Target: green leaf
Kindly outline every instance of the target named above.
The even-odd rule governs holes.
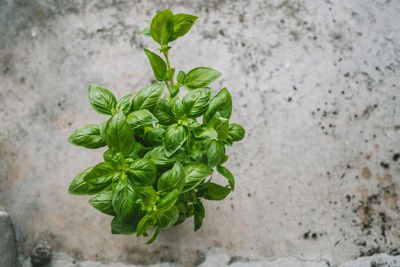
[[[182,192],[183,193],[190,191],[203,181],[210,175],[212,174],[212,170],[209,169],[208,166],[202,163],[198,162],[192,162],[185,166],[184,165],[185,177],[185,181],[184,188]]]
[[[141,34],[148,37],[152,37],[151,36],[150,28],[149,27],[144,29],[139,33]]]
[[[115,107],[117,102],[115,96],[107,89],[98,85],[90,84],[88,90],[89,97],[89,101],[93,108],[99,113],[105,115],[111,115],[112,111]]]
[[[152,186],[139,186],[135,187],[140,199],[142,205],[142,209],[145,210],[149,211],[153,210],[153,207],[155,203],[157,197],[157,193],[156,192]]]
[[[123,179],[119,179],[116,183],[114,190],[114,194],[112,200],[112,205],[116,214],[122,219],[126,220],[136,216],[140,210],[140,205],[137,204],[136,201],[138,199],[138,195],[135,191],[132,185],[128,182],[126,177]]]
[[[108,162],[101,162],[93,167],[83,178],[85,182],[89,183],[93,185],[103,185],[103,186],[108,184],[111,183],[112,179],[115,177],[119,176],[120,174],[119,170],[116,169],[116,165],[114,163]]]
[[[148,230],[152,227],[157,223],[157,220],[154,214],[155,213],[149,213],[141,219],[138,225],[136,235],[138,237],[142,235]]]
[[[218,139],[225,145],[232,146],[233,142],[230,136],[226,137],[228,138],[222,139],[224,140]],[[221,164],[224,162],[220,163]]]
[[[207,161],[206,152],[200,147],[197,146],[193,148],[190,154],[191,157],[196,161],[201,162],[205,164],[207,164]]]
[[[201,116],[208,108],[209,103],[211,95],[211,89],[207,88],[200,88],[202,89],[197,89],[190,92],[183,97],[182,102],[183,105],[185,109],[185,113],[186,113],[188,117],[193,117],[195,118]]]
[[[150,28],[151,35],[154,40],[155,41],[161,45],[166,45],[171,38],[173,34],[174,30],[174,16],[171,10],[167,9],[161,11],[156,14],[151,23]]]
[[[233,174],[226,168],[220,165],[217,166],[217,171],[227,179],[231,188],[232,192],[234,190],[235,186],[235,182]]]
[[[109,162],[113,162],[114,160],[112,159],[112,155],[110,149],[106,149],[108,150],[104,151],[103,156],[104,161]]]
[[[173,206],[172,208],[166,211],[162,212],[156,213],[157,220],[157,224],[160,229],[166,229],[174,225],[177,220],[178,220],[179,214],[177,207]]]
[[[217,131],[211,126],[207,124],[204,124],[194,130],[193,132],[194,136],[200,140],[206,140],[217,139],[218,135]]]
[[[77,130],[68,138],[68,142],[74,145],[85,147],[90,149],[94,149],[102,147],[106,145],[106,144],[101,135],[99,125],[87,125],[83,127],[82,127]]]
[[[98,194],[93,198],[89,200],[89,203],[96,209],[105,214],[112,215],[112,216],[116,215],[113,208],[112,202],[113,196],[112,187],[110,186],[109,188],[103,191]]]
[[[103,154],[103,157],[106,162],[116,163],[115,164],[115,168],[123,168],[123,167],[125,164],[125,159],[123,155],[119,152],[113,153],[112,154],[110,150],[106,150]]]
[[[234,123],[233,123],[229,125],[229,135],[232,139],[234,141],[239,141],[243,139],[245,135],[245,130],[241,125]]]
[[[105,140],[105,129],[107,122],[107,121],[103,122],[99,125],[99,128],[100,134],[103,140]]]
[[[111,223],[111,230],[112,234],[123,234],[127,235],[132,234],[136,232],[136,226],[137,228],[138,221],[134,221],[130,220],[129,221],[123,220],[124,219],[118,217],[114,217]]]
[[[117,177],[113,179],[112,188],[113,188],[113,192],[114,196],[119,192],[124,189],[129,181],[128,180],[126,173],[122,172],[121,173],[118,177]]]
[[[220,142],[216,140],[210,140],[208,144],[207,145],[206,153],[207,153],[208,162],[208,166],[211,168],[213,168],[219,164],[224,160],[225,156],[225,145]]]
[[[231,189],[214,183],[209,183],[206,189],[206,194],[205,192],[204,198],[208,200],[223,200],[231,191]]]
[[[145,109],[141,110],[138,110],[131,113],[127,116],[127,122],[131,127],[136,128],[149,124],[152,124],[158,122],[158,119],[149,111]]]
[[[181,71],[180,70],[177,76],[177,79],[178,83],[183,84],[184,82],[185,76],[186,76],[185,72]]]
[[[171,87],[170,96],[172,98],[173,98],[178,94],[180,89],[180,85],[174,85]]]
[[[182,125],[183,125],[191,129],[194,129],[200,127],[201,125],[196,119],[192,118],[188,118],[183,121],[182,120]]]
[[[150,130],[146,132],[144,139],[145,143],[149,145],[154,146],[162,145],[164,133],[165,133],[165,129],[161,128],[151,128]]]
[[[125,167],[125,162],[126,164],[125,158],[122,153],[118,152],[115,152],[111,154],[109,160],[110,158],[110,162],[114,162],[116,164],[117,168],[122,169]]]
[[[144,49],[145,52],[150,62],[155,78],[159,81],[163,81],[167,79],[167,66],[163,59],[161,57],[147,49]]]
[[[101,191],[104,187],[103,185],[93,185],[88,183],[84,181],[84,177],[94,168],[92,167],[91,167],[87,169],[78,174],[73,180],[69,187],[68,192],[73,195],[92,195],[97,193]]]
[[[222,117],[228,119],[230,118],[232,111],[232,98],[229,92],[226,88],[223,88],[220,92],[211,99],[208,109],[205,113],[203,117],[203,122],[207,123],[216,115],[218,115],[218,117]]]
[[[131,108],[133,97],[134,96],[130,93],[123,97],[118,101],[116,105],[116,109],[122,111],[125,115],[129,114]]]
[[[173,167],[173,168],[163,173],[160,178],[159,178],[157,187],[158,191],[168,191],[173,189],[176,188],[180,191],[184,188],[183,187],[185,180],[185,174],[183,166],[178,162],[176,162]]]
[[[218,139],[223,140],[229,138],[229,120],[225,118],[219,117],[214,117],[209,121],[209,125],[213,127],[216,131],[218,135]]]
[[[175,117],[173,116],[172,109],[172,105],[165,99],[161,99],[159,102],[158,106],[154,113],[155,117],[158,119],[160,124],[167,125],[175,123],[176,121]]]
[[[175,20],[174,27],[174,31],[172,36],[169,41],[171,42],[184,35],[189,31],[198,17],[196,16],[191,15],[187,14],[177,14],[173,16]]]
[[[165,153],[167,157],[169,157],[175,153],[184,143],[185,142],[187,137],[187,133],[186,129],[182,126],[175,124],[174,124],[169,127],[165,133],[164,142]]]
[[[160,147],[156,147],[147,153],[147,154],[143,157],[150,160],[158,166],[161,167],[168,167],[173,165],[177,160],[181,160],[186,159],[187,155],[186,154],[183,150],[179,150],[174,154],[168,158],[165,154],[165,150],[163,146],[158,146]]]
[[[148,86],[142,89],[138,92],[134,98],[133,102],[133,106],[134,110],[138,110],[145,109],[152,111],[157,105],[164,89],[164,84],[162,83],[157,83]]]
[[[156,239],[161,229],[159,228],[161,227],[156,226],[153,231],[151,238],[147,241],[146,240],[145,244],[149,244],[153,243]]]
[[[105,131],[106,142],[110,149],[115,151],[120,152],[125,156],[129,155],[133,148],[135,143],[134,130],[128,125],[126,121],[126,117],[122,111],[117,111],[117,113],[113,115],[109,121],[108,121],[106,126]]]
[[[225,155],[225,156],[224,160],[219,164],[221,165],[227,162],[228,158],[229,158],[228,155]]]
[[[185,114],[185,108],[181,101],[178,99],[176,99],[172,104],[172,113],[175,118],[179,120],[180,120],[184,119],[186,115]]]
[[[195,211],[194,206],[194,204],[191,204],[187,206],[187,209],[186,218],[188,218],[194,215],[194,209]]]
[[[178,189],[173,189],[173,190],[157,201],[157,211],[165,211],[171,209],[174,205],[178,199],[180,192]]]
[[[129,177],[133,183],[133,184],[138,185],[149,185],[153,184],[156,178],[157,167],[156,166],[151,160],[145,159],[138,159],[132,163],[128,172]]]
[[[130,158],[135,159],[135,160],[143,157],[146,153],[152,149],[151,147],[147,147],[143,146],[140,142],[135,142],[135,145],[132,151],[128,156]]]
[[[194,206],[194,230],[196,231],[200,229],[202,225],[202,222],[205,216],[205,210],[203,205],[201,201],[199,200],[198,199]]]
[[[193,89],[205,87],[212,83],[214,81],[221,76],[221,73],[211,68],[207,67],[198,67],[191,70],[186,74],[183,85],[187,87],[189,90],[193,90]]]
[[[173,225],[175,226],[180,224],[184,222],[186,218],[186,214],[179,213],[179,216],[177,222]]]
[[[182,213],[186,214],[187,210],[187,203],[180,201],[179,200],[176,204],[176,208],[177,207],[179,212]]]
[[[176,204],[176,206],[179,212],[179,216],[177,222],[173,225],[178,225],[185,221],[186,220],[187,212],[187,203],[186,203],[179,201]]]

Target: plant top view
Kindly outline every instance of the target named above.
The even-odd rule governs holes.
[[[149,36],[160,46],[157,53],[144,49],[158,83],[152,84],[140,90],[135,96],[128,94],[117,101],[114,95],[104,87],[91,84],[88,90],[90,105],[99,113],[109,117],[101,124],[90,124],[76,130],[67,140],[72,144],[92,149],[108,146],[103,155],[104,161],[81,172],[73,179],[68,192],[75,195],[96,195],[88,201],[96,210],[114,217],[111,223],[112,234],[133,234],[147,236],[147,232],[153,228],[152,235],[146,243],[153,243],[160,231],[181,223],[194,215],[194,231],[199,229],[205,216],[202,200],[222,200],[235,188],[235,181],[231,172],[223,165],[228,159],[224,146],[230,146],[236,141],[243,139],[245,132],[243,127],[229,121],[232,111],[232,98],[227,89],[223,88],[212,97],[212,91],[208,86],[222,74],[210,67],[196,67],[186,73],[182,71],[177,72],[171,66],[168,54],[171,48],[170,44],[188,32],[198,17],[187,14],[174,14],[168,9],[157,13],[142,34]],[[212,182],[212,175],[217,170],[227,181],[225,186]],[[181,88],[188,91],[181,100],[178,95]]]

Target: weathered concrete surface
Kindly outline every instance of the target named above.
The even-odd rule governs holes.
[[[212,250],[207,253],[208,256],[206,260],[197,266],[201,267],[229,266],[234,267],[332,267],[336,266],[330,259],[301,259],[290,257],[273,260],[252,260],[248,258],[233,256],[226,252],[219,249],[215,250]],[[90,261],[77,261],[64,253],[57,253],[50,264],[45,267],[142,267],[146,266],[157,267],[177,267],[188,266],[184,264],[171,262],[158,263],[149,265],[124,264],[117,262],[105,263]],[[22,261],[22,267],[32,267],[32,266],[28,258]]]
[[[78,260],[100,261],[105,263],[118,261],[129,264],[155,264],[163,260],[176,262],[188,266],[207,261],[207,248],[222,248],[239,257],[277,259],[282,257],[311,258],[329,254],[339,264],[357,257],[382,252],[398,255],[400,241],[399,190],[400,158],[400,91],[399,87],[400,53],[400,2],[382,0],[324,1],[302,0],[240,1],[217,0],[197,1],[130,1],[126,0],[88,1],[56,1],[0,0],[0,203],[6,207],[14,219],[21,255],[28,256],[39,242],[45,241],[56,251],[62,251]],[[103,118],[90,109],[86,95],[89,81],[111,88],[119,98],[129,92],[136,92],[152,81],[152,74],[142,48],[156,49],[153,41],[137,34],[146,25],[141,21],[150,17],[157,10],[169,7],[175,12],[193,13],[200,17],[190,34],[175,43],[171,53],[173,66],[186,71],[196,66],[205,65],[221,70],[223,77],[212,86],[215,90],[224,85],[230,89],[235,105],[232,121],[243,124],[247,130],[246,140],[229,149],[230,156],[229,166],[237,178],[237,188],[231,197],[220,203],[206,202],[207,215],[202,229],[194,234],[192,220],[161,234],[156,244],[147,247],[133,236],[111,236],[109,226],[110,218],[97,212],[86,203],[89,198],[71,196],[66,193],[69,184],[75,174],[100,160],[102,153],[71,146],[65,140],[80,125],[102,122]]]
[[[257,260],[229,255],[229,253],[217,249],[217,250],[207,252],[208,258],[198,266],[203,267],[228,266],[233,267],[338,267],[400,267],[400,256],[392,256],[385,254],[377,254],[367,257],[362,257],[354,261],[350,261],[339,265],[335,264],[334,260],[330,258],[307,258],[309,259],[290,257],[286,257],[277,259],[263,260]],[[139,265],[125,264],[117,262],[105,263],[90,261],[79,261],[63,253],[57,253],[50,264],[45,267],[141,267],[145,266],[158,267],[177,267],[186,266],[179,263],[167,262],[148,265]],[[32,267],[29,258],[22,260],[22,267]]]
[[[8,214],[8,213],[0,209],[0,266],[9,267],[17,267],[17,249],[15,239],[14,231],[11,219]]]
[[[339,266],[342,267],[370,267],[368,266],[375,267],[396,267],[400,266],[400,257],[398,256],[392,256],[385,254],[378,254],[368,257],[362,257],[354,261],[348,262],[341,265]]]

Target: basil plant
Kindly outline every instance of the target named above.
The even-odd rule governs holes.
[[[187,14],[174,14],[168,9],[156,14],[142,34],[150,37],[161,46],[156,53],[144,48],[157,82],[140,90],[135,96],[129,94],[118,100],[109,90],[101,86],[91,84],[88,89],[89,101],[94,110],[107,117],[103,123],[87,125],[75,131],[67,140],[72,144],[91,149],[107,147],[103,155],[104,161],[81,172],[73,180],[69,188],[69,193],[75,195],[96,195],[88,201],[93,207],[101,212],[114,217],[111,223],[111,233],[116,234],[133,234],[147,236],[147,232],[153,228],[152,234],[147,243],[153,242],[160,231],[181,223],[194,215],[194,231],[199,229],[206,214],[202,200],[222,200],[235,188],[235,181],[231,172],[223,165],[228,159],[225,148],[242,139],[246,133],[243,127],[229,121],[232,111],[232,98],[227,89],[223,88],[212,97],[212,91],[208,86],[222,74],[210,67],[197,67],[187,72],[179,71],[176,76],[175,68],[171,67],[168,55],[171,43],[187,33],[198,17]],[[215,170],[228,180],[225,186],[212,182],[212,175]],[[184,87],[188,91],[181,100],[177,94]]]

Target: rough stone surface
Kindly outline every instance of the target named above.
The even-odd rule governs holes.
[[[45,241],[57,251],[62,251],[75,259],[108,263],[117,261],[128,264],[155,264],[165,261],[194,267],[208,260],[208,248],[226,249],[236,256],[252,259],[275,259],[291,257],[305,259],[329,255],[335,259],[336,264],[381,252],[394,255],[399,253],[400,235],[399,197],[400,179],[400,75],[400,2],[392,0],[355,0],[351,1],[277,0],[134,1],[122,0],[88,1],[81,0],[61,1],[0,0],[0,202],[10,213],[14,221],[21,255],[27,257],[39,242]],[[230,159],[228,166],[235,175],[238,184],[235,192],[223,202],[207,202],[204,227],[194,234],[192,220],[162,233],[155,245],[147,246],[133,236],[114,236],[110,234],[110,218],[99,213],[88,205],[87,198],[67,195],[68,186],[75,174],[101,160],[101,152],[70,146],[65,140],[77,127],[91,123],[101,123],[105,118],[91,110],[87,98],[87,89],[89,81],[110,88],[119,98],[130,91],[134,93],[154,80],[142,47],[156,49],[155,43],[138,34],[155,11],[169,7],[175,12],[188,12],[199,16],[197,23],[187,36],[175,42],[171,54],[172,65],[185,71],[197,66],[209,66],[223,72],[222,78],[211,86],[215,91],[223,86],[229,87],[234,100],[234,113],[231,121],[243,124],[248,132],[245,140],[229,149]]]
[[[338,267],[399,267],[400,265],[400,257],[398,256],[392,256],[385,254],[378,254],[368,257],[362,257],[354,261],[348,262],[341,265]]]
[[[15,241],[15,237],[12,222],[7,212],[0,209],[0,266],[9,267],[16,267],[17,261],[17,250]]]
[[[51,248],[42,244],[39,244],[39,245],[35,247],[31,255],[31,262],[34,267],[38,267],[43,266],[51,261],[52,253],[52,252]]]
[[[201,267],[230,266],[233,267],[307,267],[332,267],[336,266],[331,259],[305,259],[289,257],[272,260],[260,259],[251,259],[247,257],[243,257],[235,256],[226,251],[222,251],[219,249],[214,249],[207,252],[207,259],[203,262],[195,265]],[[64,253],[55,254],[51,263],[47,267],[141,267],[145,266],[160,267],[176,267],[189,266],[185,264],[173,262],[166,262],[147,265],[125,264],[117,262],[105,263],[90,261],[78,261]],[[22,267],[32,267],[28,259],[22,260]]]
[[[351,261],[338,265],[330,257],[310,258],[306,259],[302,258],[289,257],[285,257],[277,259],[265,260],[256,260],[243,257],[233,256],[226,252],[219,250],[212,250],[214,251],[209,251],[207,260],[200,264],[199,267],[212,267],[219,266],[242,267],[400,267],[400,256],[392,256],[385,254],[378,254],[368,257],[362,257],[354,261]],[[126,264],[118,262],[105,263],[90,261],[78,261],[64,253],[56,253],[51,263],[45,267],[141,267],[145,266],[156,267],[177,267],[186,266],[179,263],[167,262],[148,265],[138,265]],[[28,259],[22,262],[22,267],[32,267]]]

